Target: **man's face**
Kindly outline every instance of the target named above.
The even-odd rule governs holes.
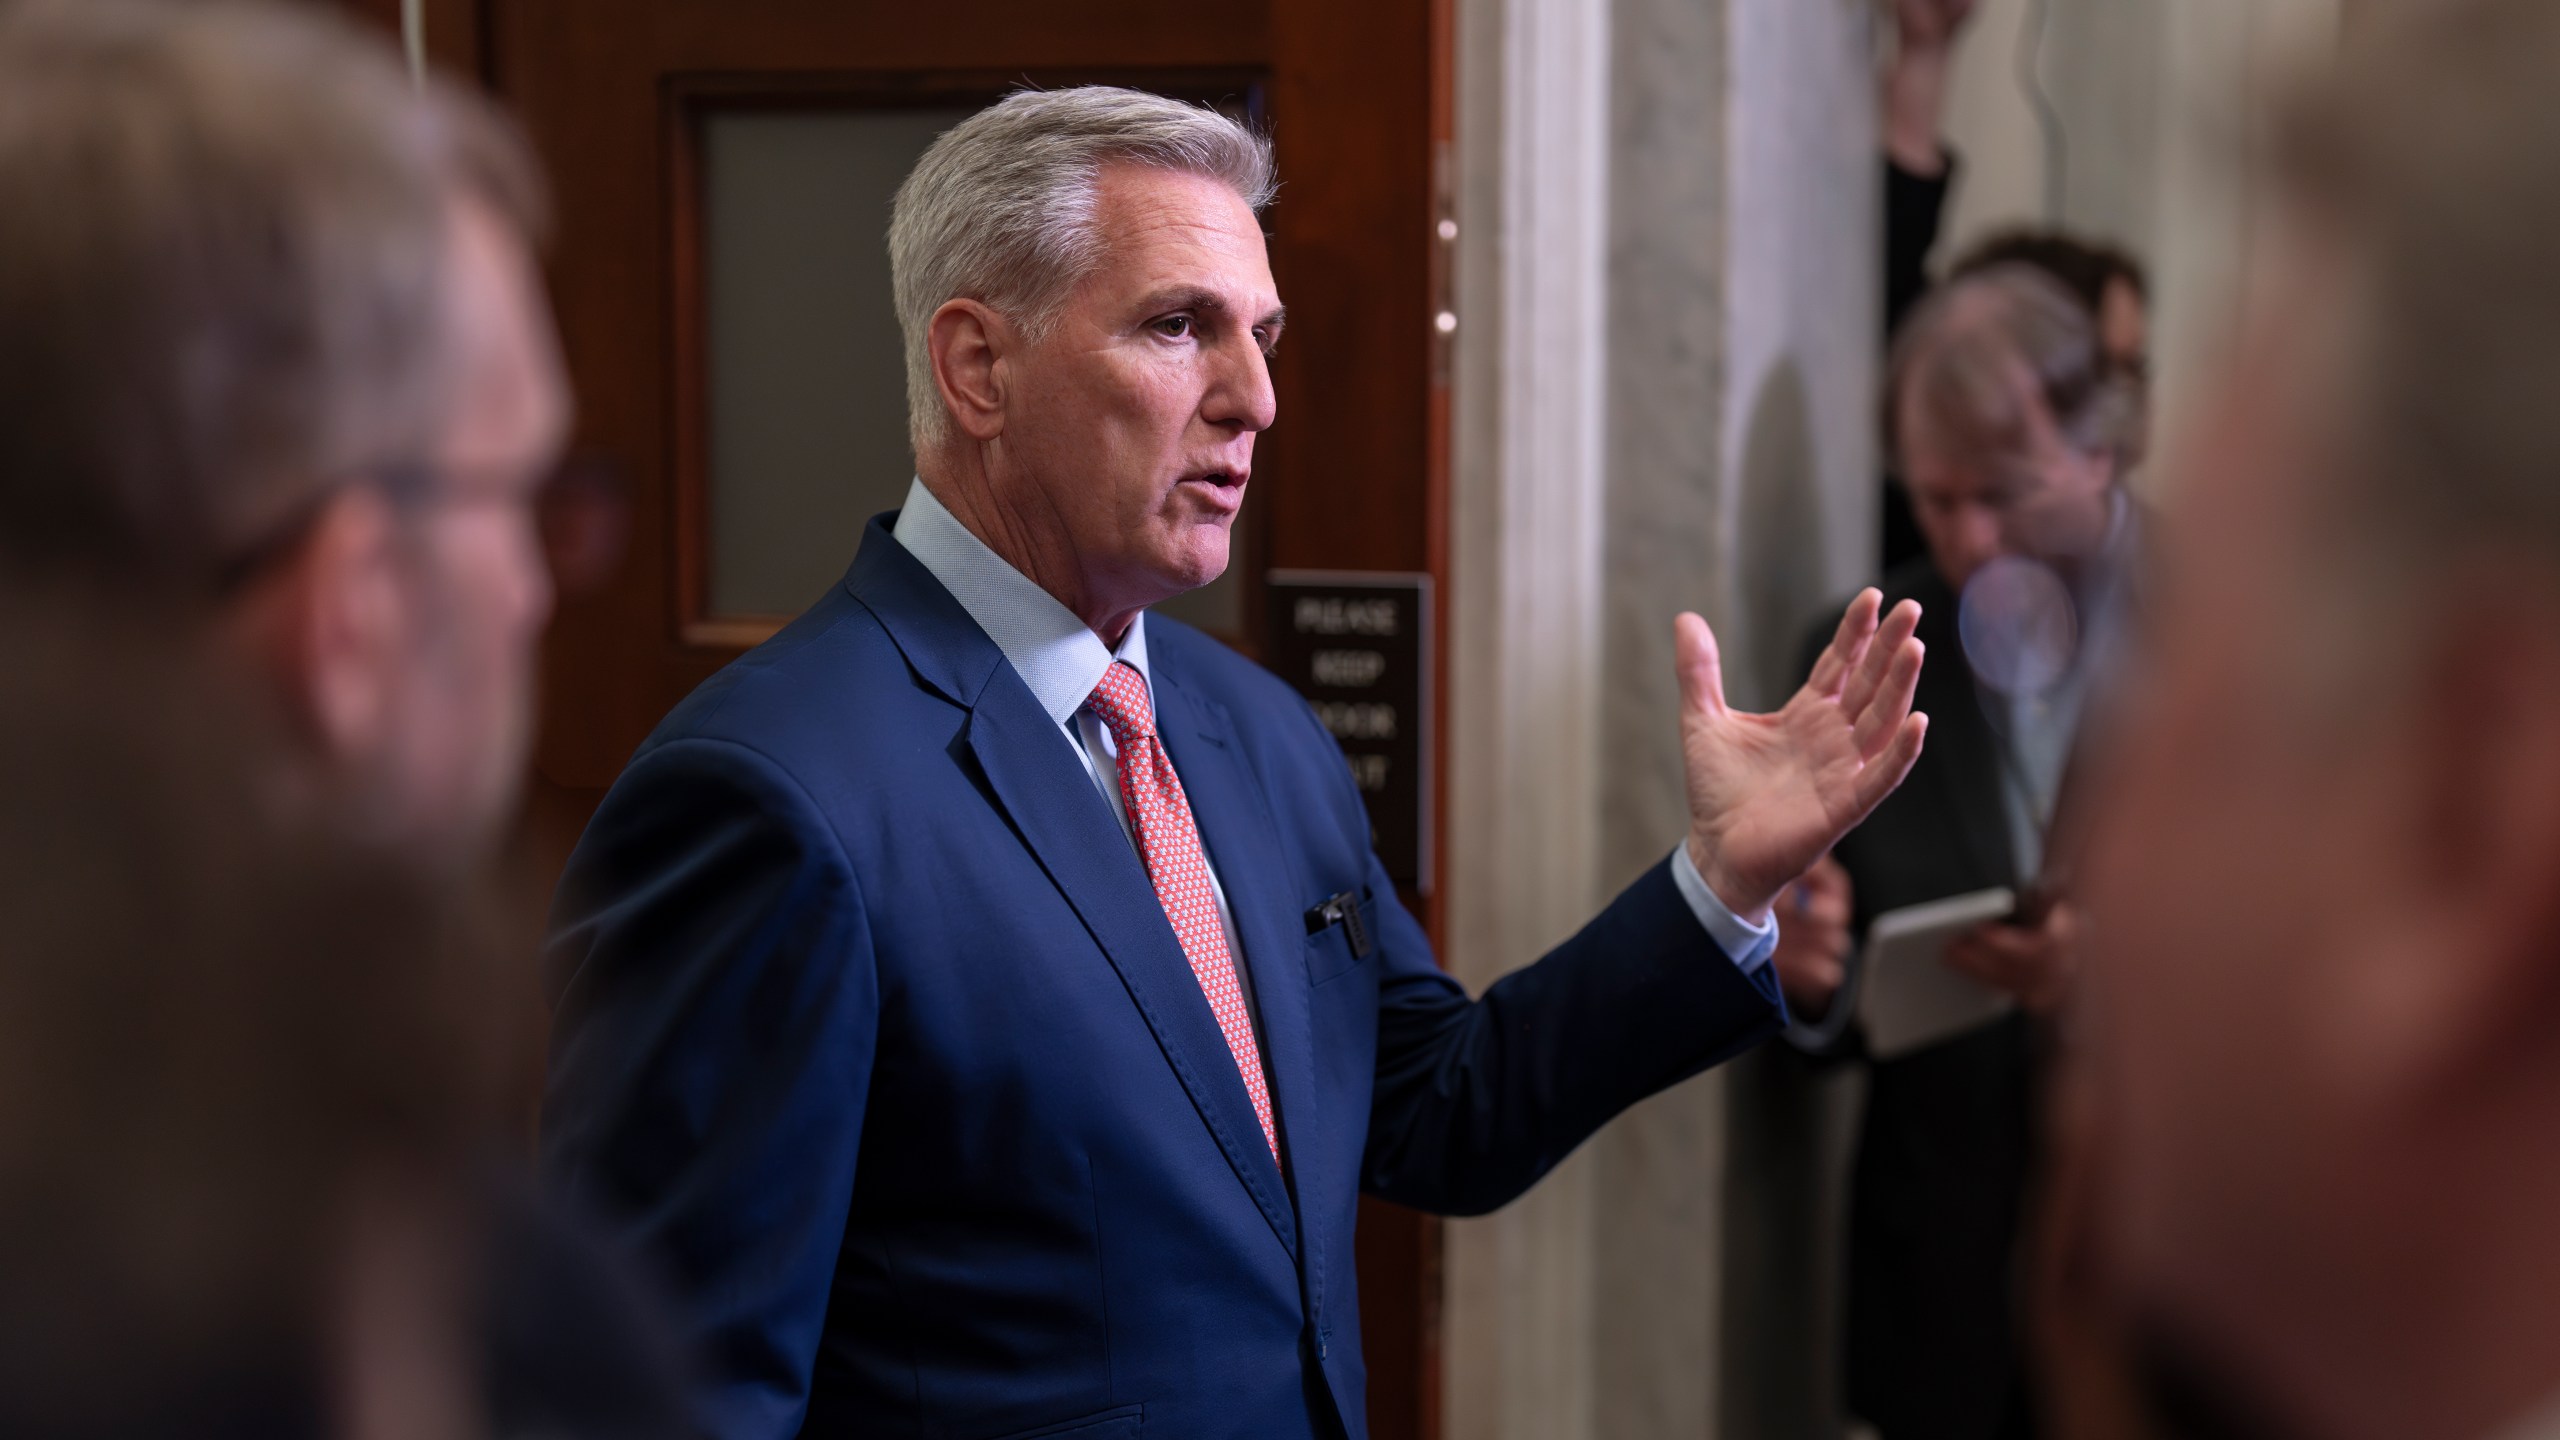
[[[482,205],[465,202],[455,213],[447,322],[459,370],[456,402],[430,459],[433,484],[406,519],[413,617],[403,703],[390,736],[392,778],[419,829],[483,838],[513,804],[533,730],[536,644],[551,611],[551,590],[533,504],[563,444],[569,407],[553,334],[530,257],[516,232]]]
[[[2156,664],[2129,693],[2125,747],[2107,778],[2086,879],[2099,955],[2091,964],[2094,1076],[2103,1111],[2110,1258],[2154,1317],[2251,1370],[2283,1367],[2268,1345],[2304,1328],[2302,1307],[2338,1297],[2337,1257],[2354,1254],[2375,1228],[2358,1206],[2402,1183],[2388,1176],[2382,1035],[2395,1009],[2389,980],[2426,963],[2428,906],[2407,855],[2411,734],[2388,699],[2378,638],[2353,618],[2317,535],[2337,500],[2322,494],[2314,444],[2316,351],[2315,306],[2286,299],[2253,342],[2185,460],[2171,563],[2147,613]]]
[[[2094,556],[2105,539],[2114,466],[2108,456],[2084,454],[2065,441],[2022,367],[2015,381],[2027,423],[2018,443],[2003,453],[1985,454],[1951,433],[1919,404],[1905,399],[1897,431],[1902,438],[1904,478],[1918,523],[1939,574],[1958,591],[1988,562],[2004,556],[2020,556],[2063,566]]]
[[[1245,495],[1256,436],[1277,413],[1267,357],[1280,332],[1281,309],[1259,224],[1241,198],[1218,181],[1131,164],[1106,167],[1097,185],[1097,217],[1103,256],[1074,289],[1049,333],[1011,360],[1002,445],[1004,503],[1045,508],[1072,545],[1086,595],[1097,612],[1125,613],[1204,585],[1229,564],[1229,533]]]

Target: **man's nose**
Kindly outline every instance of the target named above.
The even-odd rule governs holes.
[[[2002,514],[1991,506],[1968,506],[1961,512],[1957,522],[1957,549],[1971,568],[1976,568],[2011,550],[2009,528]]]
[[[1276,419],[1276,393],[1271,380],[1269,358],[1248,334],[1220,347],[1216,378],[1204,400],[1203,417],[1211,422],[1255,433],[1270,427]]]

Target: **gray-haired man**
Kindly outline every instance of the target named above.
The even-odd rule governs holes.
[[[239,787],[314,844],[360,843],[434,896],[483,858],[515,800],[532,707],[531,651],[550,602],[530,501],[564,439],[567,400],[528,242],[541,208],[533,162],[493,111],[442,83],[415,86],[390,49],[314,8],[137,0],[31,0],[0,8],[0,565],[13,632],[42,630],[56,605],[126,611],[273,711],[283,740],[210,759],[240,767]],[[350,1233],[308,1237],[315,1273],[258,1283],[332,1285],[385,1215],[442,1206],[447,1182],[479,1266],[415,1259],[375,1305],[301,1340],[372,1353],[404,1375],[458,1359],[472,1391],[452,1414],[395,1385],[399,1427],[629,1437],[675,1433],[673,1387],[624,1290],[538,1211],[475,1174],[422,1176],[388,1197],[311,1192],[319,1176],[244,1176],[239,1192],[290,1192],[291,1214],[324,1216]],[[160,1399],[174,1365],[204,1394],[168,1417],[191,1433],[315,1433],[333,1390],[381,1390],[306,1350],[276,1364],[262,1314],[221,1310],[242,1333],[213,1335],[204,1354],[128,1356],[135,1392]],[[205,904],[188,888],[240,872],[239,857],[136,854],[127,923],[180,925]],[[185,1256],[253,1224],[233,1213],[179,1228],[156,1255]],[[128,1143],[142,1187],[190,1171],[190,1156]],[[468,1314],[464,1335],[396,1328],[443,1296]],[[208,1015],[204,1033],[160,1037],[181,1049],[260,1029],[260,1021]],[[327,1027],[283,1011],[344,1001],[350,990],[278,999],[277,1029]],[[167,1283],[192,1304],[238,1303],[243,1286],[196,1296],[217,1269]],[[81,1236],[23,1231],[14,1242],[42,1245],[120,1233],[113,1218]],[[196,933],[170,940],[182,954],[218,960],[221,942]],[[141,848],[166,837],[143,805],[127,825]],[[272,815],[235,819],[251,850],[267,841]],[[105,1288],[119,1267],[161,1261],[91,1254]],[[376,960],[424,963],[415,945],[385,944]],[[482,995],[476,1043],[507,995]],[[104,1406],[79,1421],[113,1428],[121,1411]],[[387,996],[419,992],[407,976],[379,986]],[[352,1434],[383,1416],[340,1416]],[[169,1197],[136,1196],[137,1217]]]
[[[256,671],[305,740],[301,780],[359,809],[364,827],[441,866],[474,860],[511,811],[531,730],[533,649],[550,607],[550,581],[533,528],[533,499],[565,440],[569,404],[529,243],[544,204],[533,161],[493,111],[440,81],[414,88],[393,54],[324,17],[255,6],[37,0],[0,12],[0,438],[0,554],[14,573],[93,584],[210,619],[239,664]]]
[[[1619,1109],[1775,1031],[1783,1014],[1767,963],[1769,898],[1897,782],[1920,749],[1914,611],[1855,605],[1814,683],[1774,717],[1727,711],[1705,625],[1682,620],[1683,725],[1694,824],[1685,844],[1549,957],[1472,1000],[1442,973],[1373,854],[1361,800],[1330,734],[1278,679],[1147,607],[1217,576],[1274,395],[1266,358],[1283,322],[1255,211],[1272,185],[1264,142],[1216,113],[1122,90],[1017,94],[939,139],[900,193],[891,233],[920,471],[902,512],[874,520],[844,585],[681,706],[626,770],[570,862],[551,956],[558,1015],[544,1140],[554,1169],[669,1262],[716,1367],[700,1415],[715,1435],[1357,1436],[1366,1433],[1352,1223],[1363,1191],[1438,1211],[1483,1211],[1511,1200]]]
[[[2137,693],[2136,742],[2093,864],[2095,1099],[2106,1255],[2176,1370],[2252,1416],[2216,1430],[2331,1440],[2560,1436],[2560,798],[2560,275],[2550,255],[2560,204],[2560,9],[2543,0],[2369,6],[2348,39],[2352,60],[2289,117],[2281,204],[2264,229],[2266,290],[2176,493],[2185,505],[2155,618],[2160,667]]]

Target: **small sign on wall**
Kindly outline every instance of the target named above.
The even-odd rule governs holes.
[[[1426,573],[1281,570],[1271,572],[1267,587],[1266,662],[1305,696],[1342,748],[1369,812],[1374,845],[1390,877],[1402,885],[1427,893],[1432,872],[1431,795],[1431,579]]]

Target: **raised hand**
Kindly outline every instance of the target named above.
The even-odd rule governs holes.
[[[1973,13],[1976,0],[1894,0],[1899,40],[1882,74],[1881,112],[1885,150],[1897,166],[1915,175],[1945,175],[1948,159],[1942,138],[1955,41]]]
[[[1894,8],[1901,45],[1907,48],[1930,48],[1947,46],[1968,22],[1977,5],[1977,0],[1895,0]]]
[[[1691,858],[1717,896],[1738,915],[1756,923],[1766,917],[1774,897],[1867,816],[1906,776],[1924,744],[1926,717],[1910,711],[1924,653],[1914,634],[1921,612],[1908,600],[1880,622],[1881,594],[1871,589],[1856,598],[1804,687],[1773,715],[1736,712],[1725,704],[1717,642],[1701,617],[1683,613],[1676,622],[1683,750],[1692,823],[1688,842]]]

